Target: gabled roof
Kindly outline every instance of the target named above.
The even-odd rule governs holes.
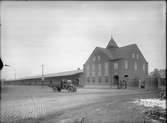
[[[117,48],[111,51],[111,50],[105,48],[97,47],[96,48],[105,54],[106,54],[106,57],[107,55],[110,60],[115,60],[125,58],[128,56],[126,54],[132,49],[137,48],[137,45],[135,44],[130,44],[132,45],[128,45],[123,47]]]
[[[113,59],[113,55],[112,55],[110,50],[105,48],[97,47],[96,48],[105,54],[111,59]]]
[[[112,37],[111,38],[111,39],[108,44],[106,48],[96,47],[92,53],[89,57],[88,60],[92,55],[93,54],[97,51],[99,51],[106,55],[109,59],[110,60],[116,60],[127,59],[129,57],[129,53],[130,53],[134,50],[136,50],[140,53],[142,58],[143,58],[146,63],[148,63],[142,54],[140,50],[136,44],[132,44],[122,47],[118,47],[116,43]],[[86,64],[88,61],[87,59]]]
[[[115,57],[126,58],[127,55],[129,51],[131,51],[133,49],[137,48],[137,45],[136,44],[133,44],[129,45],[122,47],[119,48],[114,50],[113,53],[115,56]]]

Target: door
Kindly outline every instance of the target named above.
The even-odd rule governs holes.
[[[113,79],[114,81],[114,86],[115,84],[118,88],[119,86],[119,76],[118,75],[114,75]]]

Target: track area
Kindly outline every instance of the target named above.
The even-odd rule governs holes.
[[[80,117],[86,117],[88,121],[94,122],[111,121],[117,121],[121,115],[121,109],[123,113],[126,108],[125,112],[130,110],[126,109],[129,107],[129,109],[136,105],[129,102],[133,100],[138,97],[145,96],[147,92],[143,90],[129,90],[120,89],[122,90],[114,89],[78,89],[76,93],[69,93],[66,91],[60,92],[62,93],[52,91],[51,88],[46,87],[34,86],[6,86],[6,90],[2,91],[1,98],[1,121],[6,123],[16,121],[23,119],[33,118],[36,119],[43,117],[44,119],[39,122],[53,123],[51,122],[66,122],[63,120],[69,120]],[[57,113],[59,114],[61,111],[61,116],[59,115],[57,118]],[[133,110],[128,116],[133,114]],[[97,115],[103,116],[102,119]],[[107,116],[113,114],[113,117]],[[114,114],[118,112],[118,115]],[[93,118],[92,120],[89,118]],[[99,119],[100,121],[96,120]],[[121,108],[122,105],[122,110]],[[129,116],[132,117],[134,116]]]

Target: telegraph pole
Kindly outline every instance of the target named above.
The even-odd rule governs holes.
[[[42,78],[44,74],[43,75],[44,65],[42,63],[41,67],[42,65]]]
[[[41,65],[42,69],[42,79],[41,77],[42,81],[42,86],[44,83],[44,65],[43,64]]]

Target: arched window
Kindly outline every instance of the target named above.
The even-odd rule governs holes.
[[[114,68],[115,70],[118,69],[118,63],[114,63]]]
[[[101,64],[98,64],[98,76],[101,76]]]
[[[134,65],[134,69],[137,70],[137,62],[135,62]]]
[[[123,61],[125,62],[125,69],[128,69],[128,61],[127,60]]]
[[[96,59],[96,56],[94,56],[93,61],[94,63]]]
[[[100,61],[101,57],[99,56],[97,56],[98,61]]]
[[[145,71],[145,64],[143,64],[143,71]]]
[[[86,76],[89,77],[90,68],[89,63],[86,68]]]
[[[139,55],[137,53],[136,57],[138,61],[139,58]]]
[[[135,53],[132,53],[132,58],[135,58]]]
[[[105,76],[109,76],[108,75],[109,70],[108,72],[109,68],[108,70],[109,67],[109,63],[107,61],[104,66],[105,70]]]
[[[95,74],[95,64],[92,64],[92,75],[94,78]]]

